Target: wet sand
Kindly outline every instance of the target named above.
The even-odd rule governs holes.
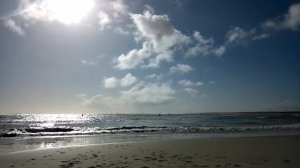
[[[51,167],[66,168],[75,167],[80,168],[115,167],[123,168],[128,167],[147,168],[168,167],[173,168],[177,167],[224,168],[300,168],[300,136],[283,136],[281,137],[251,137],[237,138],[235,137],[191,139],[186,139],[136,142],[99,145],[82,146],[78,147],[59,148],[43,150],[22,152],[18,153],[9,153],[0,155],[0,168],[18,167],[25,168]]]

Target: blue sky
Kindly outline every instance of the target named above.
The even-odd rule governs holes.
[[[128,113],[184,113],[207,112],[264,111],[293,111],[300,110],[300,1],[271,1],[245,0],[241,1],[193,0],[180,1],[166,0],[160,1],[88,0],[2,0],[0,7],[0,113]]]

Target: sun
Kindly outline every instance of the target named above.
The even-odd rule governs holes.
[[[44,0],[44,2],[42,5],[43,10],[45,10],[48,16],[47,16],[49,20],[55,20],[63,23],[68,25],[71,24],[76,24],[80,23],[85,16],[90,12],[95,5],[93,0]]]

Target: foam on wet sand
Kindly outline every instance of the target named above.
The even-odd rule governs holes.
[[[72,167],[90,168],[103,167],[137,167],[141,168],[152,167],[195,167],[236,168],[281,168],[283,167],[296,168],[300,167],[300,136],[280,136],[276,137],[247,137],[239,138],[235,137],[188,139],[179,139],[161,140],[125,143],[108,144],[100,145],[81,146],[22,152],[1,154],[0,157],[0,168],[17,167],[27,168],[42,167],[59,167],[63,168]]]

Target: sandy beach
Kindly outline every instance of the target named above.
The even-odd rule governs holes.
[[[261,168],[298,168],[300,165],[300,136],[281,136],[277,137],[247,137],[239,138],[235,137],[188,139],[175,139],[156,141],[133,142],[98,145],[81,146],[31,151],[27,151],[11,153],[1,154],[0,159],[0,168],[19,167],[25,168],[54,167],[59,167],[63,168],[72,167],[82,168],[109,167],[135,167],[139,168],[154,167],[213,167],[220,168],[224,167],[228,168],[232,167]]]

